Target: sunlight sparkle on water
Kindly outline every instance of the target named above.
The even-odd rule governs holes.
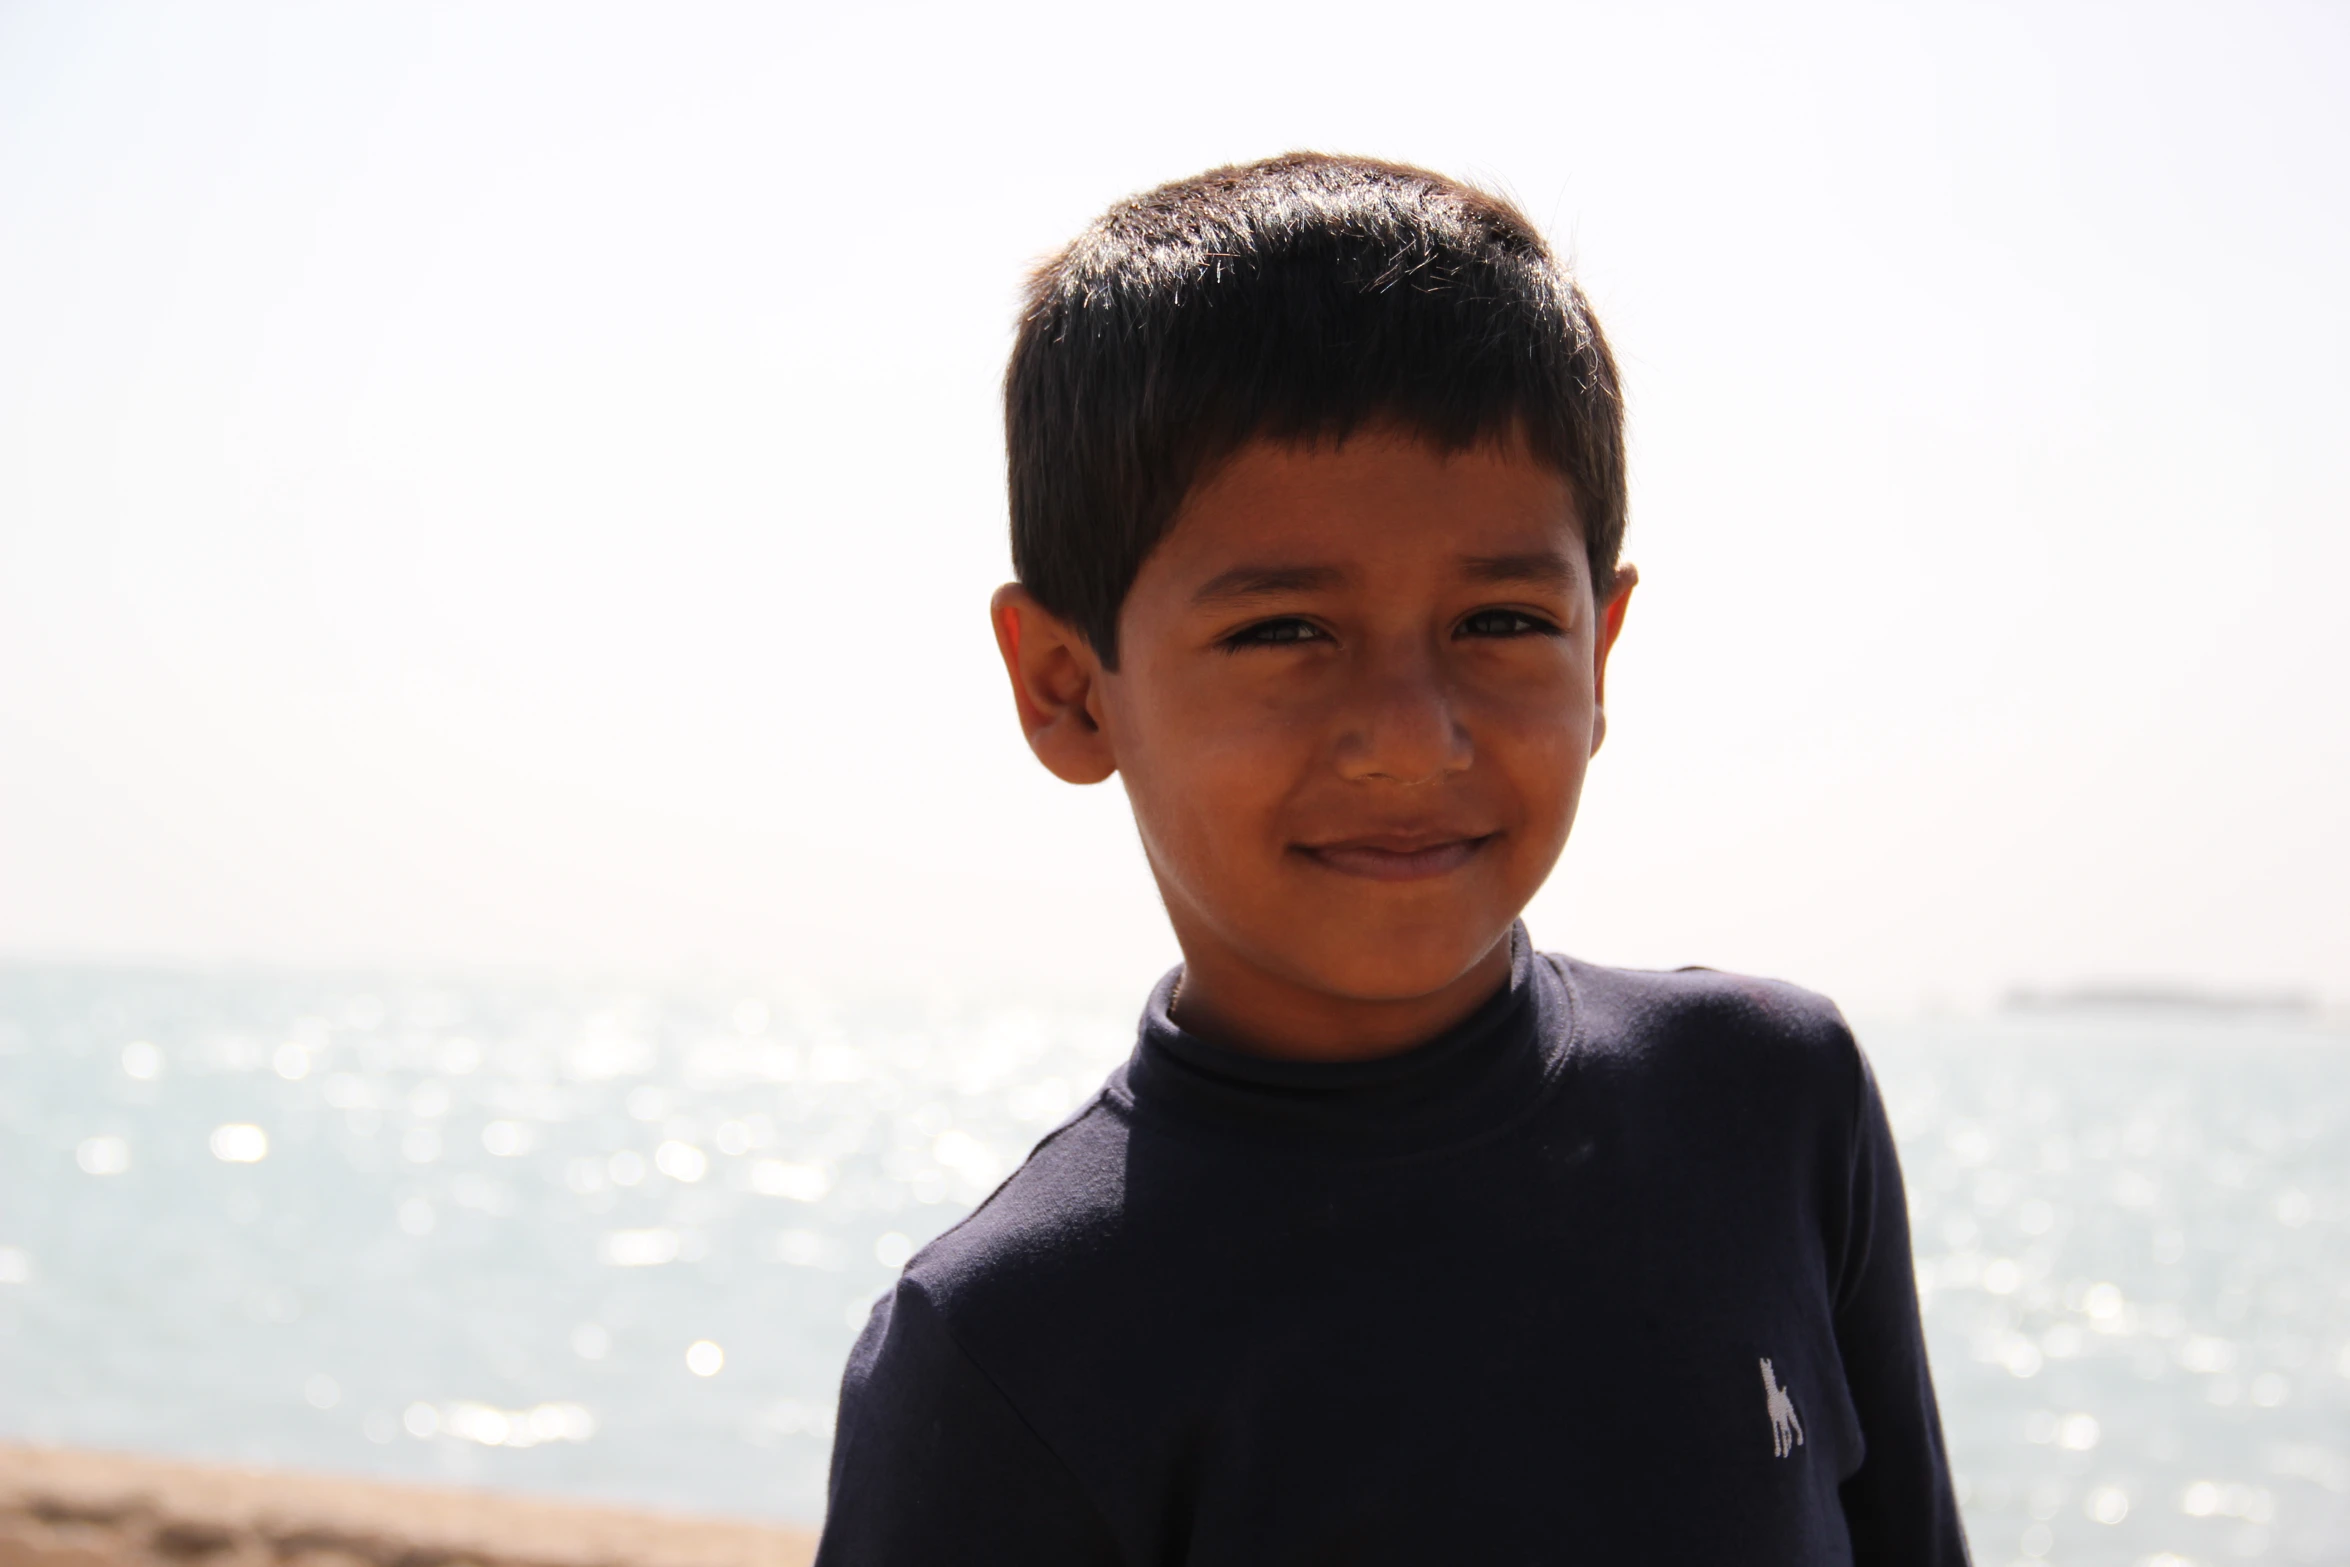
[[[441,1435],[488,1447],[527,1448],[554,1442],[586,1442],[594,1436],[598,1425],[588,1410],[574,1403],[544,1403],[528,1409],[507,1410],[475,1401],[456,1401],[439,1407],[420,1402],[408,1405],[402,1423],[411,1436],[423,1441]]]
[[[709,1158],[698,1148],[683,1141],[669,1140],[661,1143],[656,1150],[654,1158],[655,1168],[670,1179],[689,1184],[699,1182],[709,1171]]]
[[[782,1197],[805,1203],[815,1203],[824,1198],[831,1186],[830,1176],[824,1168],[818,1165],[774,1159],[761,1159],[753,1163],[750,1173],[750,1183],[753,1190],[764,1195]]]
[[[618,1267],[646,1267],[663,1265],[676,1260],[680,1251],[680,1236],[674,1231],[663,1228],[613,1231],[606,1234],[601,1243],[601,1257],[607,1264]]]
[[[228,1123],[215,1128],[210,1136],[208,1145],[213,1156],[221,1162],[247,1164],[262,1162],[269,1153],[269,1140],[263,1128],[250,1123]]]
[[[536,1142],[529,1128],[522,1123],[512,1120],[501,1119],[491,1121],[484,1126],[481,1136],[482,1146],[487,1153],[497,1158],[516,1158],[528,1153]]]
[[[2085,1452],[2097,1447],[2101,1438],[2101,1426],[2093,1415],[2080,1413],[2067,1416],[2059,1424],[2056,1440],[2056,1446],[2068,1451]]]

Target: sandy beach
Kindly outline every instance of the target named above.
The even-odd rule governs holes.
[[[814,1558],[814,1533],[746,1522],[602,1508],[540,1498],[0,1444],[0,1567],[710,1567],[802,1567]]]

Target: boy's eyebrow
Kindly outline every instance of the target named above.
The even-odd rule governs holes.
[[[1245,565],[1222,572],[1194,591],[1194,606],[1222,605],[1329,588],[1342,584],[1346,573],[1334,566]],[[1576,564],[1569,555],[1552,549],[1528,552],[1461,558],[1462,573],[1471,581],[1492,584],[1526,583],[1571,589],[1580,580]]]
[[[1576,564],[1570,556],[1555,550],[1542,550],[1533,552],[1461,558],[1463,573],[1470,581],[1495,584],[1526,583],[1572,589],[1580,580]]]
[[[1283,566],[1245,565],[1222,572],[1195,591],[1192,602],[1196,606],[1244,602],[1252,599],[1325,589],[1340,584],[1345,573],[1333,566]]]

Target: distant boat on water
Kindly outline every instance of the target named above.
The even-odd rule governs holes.
[[[2008,991],[2000,1008],[2010,1013],[2115,1011],[2180,1013],[2211,1017],[2266,1017],[2280,1019],[2316,1019],[2321,1009],[2316,998],[2304,992],[2273,990],[2224,990],[2172,984],[2136,982],[2105,982],[2056,987],[2020,987]]]

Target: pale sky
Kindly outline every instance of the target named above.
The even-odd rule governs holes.
[[[874,978],[906,966],[1039,995],[1138,991],[1173,955],[1118,790],[1060,786],[1027,757],[987,638],[986,593],[1007,574],[996,389],[1021,272],[1111,199],[1211,164],[1308,146],[1420,161],[1512,192],[1574,259],[1625,364],[1634,442],[1632,557],[1644,578],[1611,681],[1611,729],[1567,857],[1529,915],[1538,942],[1601,961],[1743,967],[1825,988],[1862,1014],[1988,1002],[2011,985],[2108,980],[2299,987],[2350,1002],[2350,543],[2350,10],[2331,5],[893,7],[0,4],[0,957],[593,967]]]

